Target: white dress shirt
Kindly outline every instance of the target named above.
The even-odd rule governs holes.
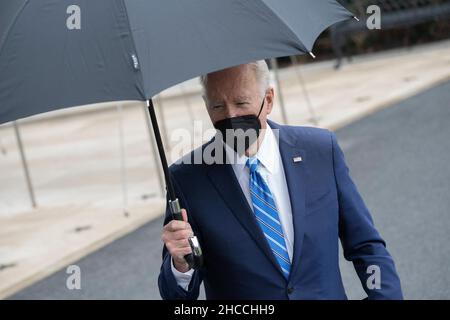
[[[278,141],[272,129],[267,124],[267,129],[264,137],[256,155],[257,158],[261,163],[258,170],[269,187],[275,201],[285,239],[289,257],[292,262],[294,236],[291,205],[282,161],[279,150]],[[251,208],[253,208],[249,187],[249,168],[245,166],[248,157],[244,155],[240,156],[229,146],[225,143],[225,151],[227,156],[231,163],[233,170],[243,192]],[[172,271],[178,284],[187,291],[194,270],[192,269],[185,273],[180,272],[174,268],[172,260]]]

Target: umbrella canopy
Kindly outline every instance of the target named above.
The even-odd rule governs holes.
[[[0,2],[0,123],[61,108],[101,102],[123,100],[147,100],[159,92],[173,85],[202,74],[255,60],[310,52],[315,41],[321,32],[334,23],[350,18],[352,14],[334,0],[188,0],[163,0],[159,1],[135,0],[77,0],[65,1],[43,0],[8,0]]]

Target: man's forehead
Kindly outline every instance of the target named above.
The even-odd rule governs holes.
[[[228,83],[225,81],[221,83],[219,82],[212,85],[207,85],[207,95],[211,98],[222,98],[226,97],[235,99],[240,98],[251,98],[258,93],[258,87],[257,83],[247,82],[240,82]]]
[[[208,78],[206,87],[207,95],[210,101],[229,99],[250,99],[258,94],[258,84],[255,73],[252,69],[245,65],[222,70],[210,74]]]
[[[256,75],[254,71],[246,65],[241,65],[243,66],[229,68],[208,74],[207,81],[208,85],[212,87],[231,87],[244,84],[249,85],[257,81]]]
[[[225,99],[230,100],[252,100],[256,93],[257,92],[253,92],[250,90],[241,88],[236,90],[232,90],[229,92],[223,92],[219,90],[215,90],[215,92],[211,92],[208,96],[209,100],[212,102],[217,102],[225,100]]]

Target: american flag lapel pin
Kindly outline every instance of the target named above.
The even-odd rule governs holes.
[[[302,157],[301,156],[297,156],[293,158],[293,162],[295,163],[300,162],[302,161]]]

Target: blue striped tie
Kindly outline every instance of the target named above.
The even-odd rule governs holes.
[[[256,157],[251,157],[247,160],[246,165],[250,171],[249,187],[255,215],[258,222],[286,278],[288,278],[291,264],[286,245],[275,202],[268,186],[261,175],[257,170],[260,163]]]

